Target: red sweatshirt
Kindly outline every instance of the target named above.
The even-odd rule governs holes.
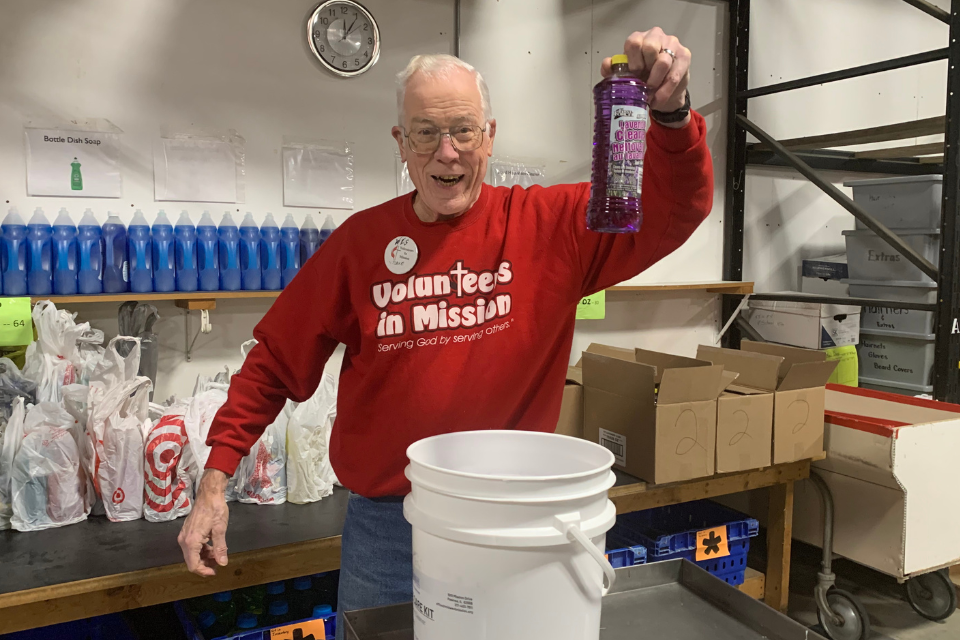
[[[207,442],[212,448],[206,467],[232,474],[240,461],[288,400],[305,401],[317,390],[325,363],[339,342],[346,345],[339,386],[338,413],[331,440],[330,460],[341,484],[366,497],[401,496],[410,491],[404,473],[407,447],[419,439],[447,432],[484,429],[518,429],[553,432],[557,422],[579,300],[640,273],[681,245],[711,211],[713,191],[712,166],[703,118],[695,113],[691,123],[679,131],[654,124],[649,131],[642,195],[644,219],[638,234],[599,234],[584,228],[589,183],[530,189],[483,186],[478,202],[466,213],[449,222],[424,223],[414,214],[412,193],[351,216],[303,267],[253,331],[258,342],[230,383],[229,396],[213,421]]]

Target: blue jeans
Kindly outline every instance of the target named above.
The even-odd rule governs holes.
[[[412,601],[412,526],[404,519],[402,499],[396,498],[371,500],[351,493],[342,538],[336,640],[344,640],[343,612],[395,604]]]

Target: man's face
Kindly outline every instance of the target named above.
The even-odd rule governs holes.
[[[477,201],[486,172],[488,158],[492,153],[492,144],[496,127],[495,121],[491,120],[478,149],[458,152],[449,136],[441,136],[439,147],[433,153],[416,153],[411,150],[400,127],[393,127],[393,134],[399,145],[401,157],[406,163],[409,175],[417,190],[419,203],[437,218],[455,216],[465,212]],[[416,73],[408,82],[404,100],[404,126],[408,135],[419,129],[437,128],[445,132],[457,126],[474,125],[486,129],[480,94],[474,75],[465,69],[453,68],[439,78]]]

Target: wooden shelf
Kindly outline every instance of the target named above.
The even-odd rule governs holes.
[[[611,287],[606,291],[621,292],[643,292],[700,291],[713,294],[723,293],[736,294],[753,294],[754,282],[728,281],[717,281],[715,282],[673,283],[658,283],[635,285],[618,285]]]
[[[132,293],[58,296],[32,296],[31,301],[49,300],[58,306],[70,304],[103,303],[120,303],[133,300],[142,302],[173,301],[183,308],[202,308],[195,305],[187,305],[186,301],[202,301],[234,299],[275,299],[281,291],[262,291],[228,291],[149,293]],[[753,292],[753,282],[718,282],[670,283],[657,283],[637,285],[619,285],[611,287],[607,291],[618,292],[658,292],[687,291],[692,292],[746,294]]]

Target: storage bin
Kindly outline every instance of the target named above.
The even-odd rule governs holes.
[[[274,631],[296,624],[296,622],[288,622],[280,625],[260,627],[253,629],[233,632],[211,638],[205,636],[192,616],[186,610],[182,601],[174,602],[174,609],[183,629],[185,635],[188,640],[270,640],[275,637],[281,637],[280,633],[275,634]],[[306,634],[301,634],[300,637],[311,635],[317,640],[333,640],[336,626],[336,612],[315,620],[323,620],[324,634],[319,636],[311,630]],[[285,637],[295,637],[293,632]]]
[[[620,515],[613,529],[608,536],[612,535],[645,547],[647,562],[684,558],[693,562],[710,573],[732,585],[737,586],[743,583],[750,538],[758,534],[758,521],[743,514],[707,500],[702,500]],[[697,533],[706,528],[726,526],[729,556],[696,561]]]
[[[844,182],[844,186],[853,188],[853,200],[879,222],[891,229],[924,228],[939,229],[941,221],[942,189],[942,175],[928,175],[924,176],[908,176]],[[856,229],[866,229],[862,222],[856,220]]]
[[[632,566],[645,564],[647,560],[647,551],[645,547],[629,541],[629,539],[619,535],[612,531],[607,533],[606,544],[607,551],[606,555],[611,564],[615,568],[620,568],[626,566]]]
[[[861,330],[887,330],[918,334],[934,333],[935,316],[933,311],[924,311],[904,309],[892,309],[886,306],[862,306],[861,317]],[[899,281],[881,282],[865,280],[849,280],[850,296],[883,300],[935,304],[937,300],[937,284],[932,282],[903,282]]]
[[[885,381],[901,387],[928,387],[931,383],[935,344],[935,334],[925,334],[901,333],[892,331],[862,329],[858,355],[860,370],[860,381]]]
[[[896,385],[885,380],[868,379],[860,378],[860,387],[872,390],[911,396],[915,396],[921,394],[928,394],[932,395],[934,387],[931,385],[915,385],[905,384]]]
[[[843,230],[843,234],[846,242],[849,274],[852,279],[865,279],[885,281],[916,281],[931,282],[930,278],[876,234],[868,230]],[[935,229],[897,230],[898,236],[924,258],[935,265],[939,263],[940,243],[940,231]]]

